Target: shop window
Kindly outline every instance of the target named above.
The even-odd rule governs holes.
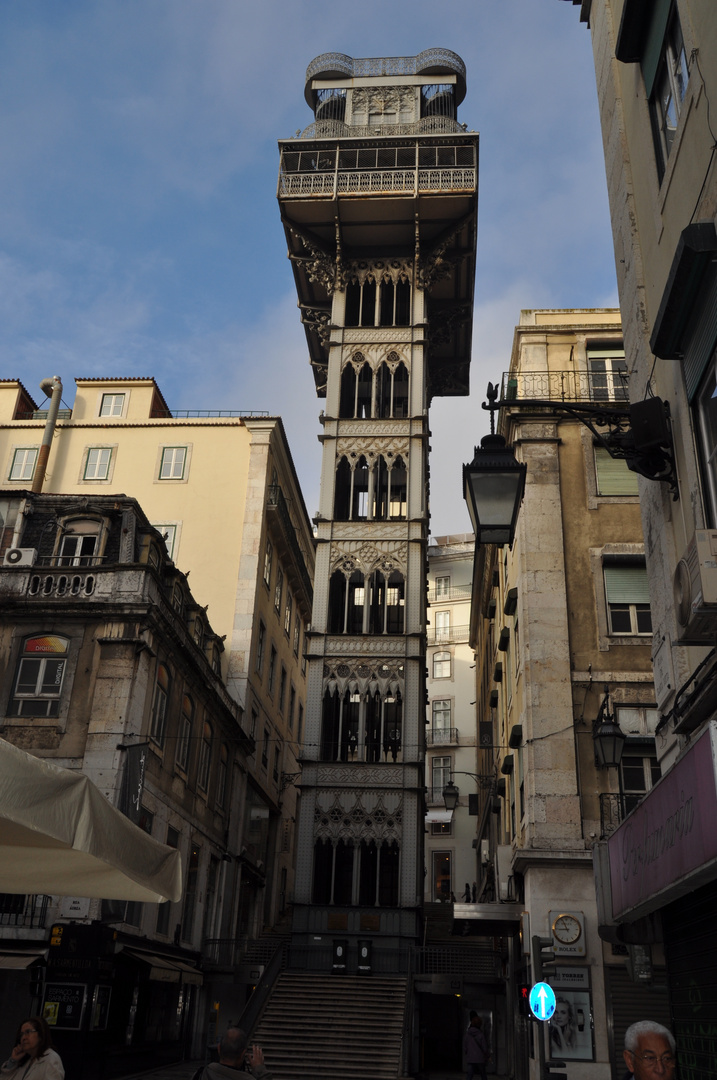
[[[202,733],[197,781],[197,787],[205,793],[208,789],[211,766],[212,750],[213,730],[211,724],[205,721]]]
[[[182,696],[182,709],[180,718],[176,749],[176,764],[183,772],[187,773],[194,715],[194,704],[192,699],[187,693]]]
[[[25,639],[19,661],[9,711],[13,716],[44,717],[58,717],[69,647],[69,639],[56,635],[48,634],[33,636]]]
[[[432,663],[432,675],[433,679],[447,678],[451,678],[451,653],[447,651],[434,652]]]
[[[622,458],[613,458],[604,447],[594,447],[597,494],[603,496],[638,496],[638,481],[637,474],[628,468],[626,460]]]
[[[609,634],[614,635],[648,635],[652,633],[652,627],[647,576],[645,564],[627,564],[625,565],[605,565],[603,568],[608,614]]]
[[[171,684],[169,672],[166,666],[160,663],[157,668],[157,672],[152,707],[150,726],[150,738],[158,747],[163,748],[166,734],[167,709]]]
[[[33,477],[35,466],[37,461],[38,451],[37,447],[27,447],[25,448],[18,448],[14,451],[8,479],[12,481],[31,481]]]

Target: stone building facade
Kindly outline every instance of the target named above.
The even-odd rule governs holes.
[[[459,56],[434,48],[414,57],[357,60],[336,52],[315,58],[307,70],[305,97],[316,119],[299,137],[282,142],[278,195],[318,395],[326,400],[321,419],[323,452],[314,607],[308,647],[308,684],[293,942],[309,966],[330,967],[333,940],[349,942],[349,969],[356,966],[358,939],[371,939],[375,963],[390,971],[405,965],[405,948],[418,939],[423,882],[425,713],[426,550],[428,537],[428,408],[433,395],[468,393],[476,228],[478,137],[458,124],[456,111],[465,93],[465,68]]]
[[[667,1016],[663,955],[656,951],[651,995],[632,983],[629,951],[601,941],[593,871],[593,850],[645,796],[659,775],[655,732],[658,719],[650,658],[652,631],[636,474],[629,471],[625,460],[611,458],[594,433],[570,412],[573,406],[626,407],[629,379],[617,310],[524,310],[515,333],[510,369],[503,377],[499,428],[527,468],[525,492],[512,548],[487,545],[477,548],[470,641],[476,650],[480,772],[494,775],[492,788],[483,791],[477,837],[492,853],[479,884],[479,903],[505,904],[505,931],[512,939],[506,1007],[518,1013],[518,992],[541,977],[530,957],[530,939],[535,934],[549,941],[557,962],[545,971],[573,1018],[570,1034],[538,1024],[538,1037],[545,1037],[544,1056],[568,1060],[571,1077],[610,1080],[622,1061],[619,1034],[648,1004],[651,1018]],[[598,717],[608,709],[626,738],[620,767],[598,768],[594,738]],[[508,1051],[516,1077],[539,1077],[539,1045],[528,1036],[529,1020],[520,1019]],[[567,916],[571,933],[565,933],[558,917]],[[484,724],[492,747],[484,751]]]
[[[668,431],[658,416],[641,434],[641,439],[672,448],[677,501],[666,483],[639,482],[654,633],[652,649],[659,716],[658,751],[663,779],[643,808],[644,820],[628,822],[609,840],[598,870],[605,936],[641,944],[648,954],[664,942],[674,1028],[680,1054],[680,1074],[698,1080],[713,1074],[716,1049],[711,1005],[717,991],[717,931],[713,915],[717,894],[716,853],[712,825],[717,798],[717,778],[712,767],[699,781],[694,769],[713,755],[716,711],[717,642],[717,508],[715,476],[715,395],[717,364],[717,175],[715,171],[714,103],[717,98],[717,20],[711,0],[642,3],[637,0],[582,0],[578,8],[592,38],[618,284],[630,378],[630,400],[637,406],[657,397],[669,408]],[[648,834],[673,836],[639,877],[623,866],[621,852],[633,851],[635,830],[647,828]],[[674,843],[674,822],[683,823],[681,793],[692,792],[689,834]],[[624,892],[621,874],[631,887]]]
[[[12,1040],[18,1014],[39,1012],[61,992],[77,1007],[55,1017],[55,1037],[67,1067],[78,1076],[95,1076],[103,1058],[106,1076],[121,1075],[151,1061],[176,1060],[199,1051],[206,1034],[207,1001],[230,997],[235,1008],[242,1003],[241,991],[214,969],[211,941],[233,938],[241,889],[240,853],[253,828],[249,768],[255,745],[241,726],[241,710],[227,692],[218,663],[223,646],[183,576],[168,557],[161,534],[151,526],[135,499],[114,495],[58,496],[0,490],[0,557],[17,550],[34,553],[34,559],[0,565],[0,713],[3,738],[29,752],[88,775],[105,797],[156,839],[181,851],[184,873],[183,900],[159,905],[51,896],[1,896],[0,937],[5,962],[2,973],[3,1039]]]

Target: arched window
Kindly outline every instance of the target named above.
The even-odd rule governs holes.
[[[358,374],[356,398],[356,406],[355,417],[359,419],[371,418],[373,413],[372,407],[373,393],[373,373],[369,364],[365,362],[360,369]]]
[[[150,726],[150,739],[162,749],[164,745],[166,730],[167,711],[171,682],[168,667],[160,663],[157,667],[156,679],[152,707]]]
[[[341,570],[337,570],[331,575],[329,590],[329,600],[327,626],[327,633],[332,634],[341,634],[345,632],[347,583],[346,578]]]
[[[381,326],[406,326],[410,324],[410,310],[411,290],[410,283],[406,281],[400,281],[396,283],[383,281],[380,287],[380,299],[379,318]]]
[[[405,584],[403,576],[400,572],[395,571],[390,574],[386,586],[385,611],[385,634],[404,634],[405,590]]]
[[[203,728],[202,739],[200,749],[200,755],[197,779],[197,785],[199,789],[206,792],[208,788],[211,765],[213,730],[211,724],[205,721]]]
[[[357,570],[353,572],[348,581],[348,597],[345,632],[351,634],[364,634],[364,609],[366,601],[366,594],[365,579],[362,572]]]
[[[356,406],[356,372],[353,363],[346,363],[341,376],[339,415],[340,418],[349,419],[354,418]]]
[[[353,281],[348,284],[346,289],[345,308],[344,324],[348,327],[360,325],[361,299],[361,286],[357,281]]]
[[[59,715],[60,703],[69,646],[69,640],[63,636],[52,634],[42,634],[25,638],[20,656],[9,713],[16,716],[55,717]]]
[[[451,653],[448,651],[439,651],[433,654],[433,678],[451,678]]]
[[[192,732],[194,712],[194,704],[192,699],[186,692],[182,698],[182,710],[176,748],[176,764],[182,771],[187,772],[189,757],[190,743]]]
[[[369,496],[369,484],[370,472],[368,463],[365,457],[361,455],[353,470],[351,488],[351,502],[349,520],[368,520]]]
[[[407,471],[403,458],[399,455],[393,461],[388,480],[388,518],[395,520],[402,520],[406,518],[407,512]]]
[[[408,371],[403,362],[399,362],[393,373],[393,418],[404,418],[408,416],[408,405],[409,383]]]
[[[348,521],[351,506],[353,476],[349,460],[344,456],[340,460],[337,466],[336,475],[334,506],[334,521]]]
[[[347,689],[343,695],[337,692],[333,693],[327,688],[324,696],[322,718],[321,759],[325,761],[353,761],[357,757],[361,699],[359,694]]]

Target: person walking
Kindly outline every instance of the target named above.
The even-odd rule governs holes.
[[[265,1067],[262,1048],[256,1044],[252,1046],[251,1052],[247,1054],[247,1035],[242,1029],[234,1026],[228,1028],[218,1043],[219,1062],[209,1062],[197,1076],[203,1080],[237,1080],[236,1071],[243,1069],[258,1080],[273,1080],[273,1075]]]
[[[674,1036],[667,1028],[653,1021],[640,1021],[630,1026],[625,1033],[623,1057],[629,1070],[623,1080],[654,1080],[658,1078],[665,1080],[674,1080],[676,1061],[675,1055],[676,1047]]]
[[[473,1080],[478,1077],[482,1080],[487,1080],[486,1073],[486,1064],[490,1056],[488,1045],[482,1029],[482,1019],[475,1011],[471,1009],[469,1026],[464,1035],[463,1046],[467,1064],[466,1080]]]
[[[11,1077],[15,1080],[64,1080],[65,1072],[60,1056],[53,1048],[50,1030],[46,1021],[40,1017],[31,1017],[22,1021],[18,1029],[11,1055],[0,1067],[0,1074],[4,1077]]]

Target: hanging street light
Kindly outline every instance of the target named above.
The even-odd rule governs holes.
[[[605,685],[605,694],[593,726],[593,736],[596,758],[599,767],[617,767],[620,763],[626,739],[625,735],[615,722],[614,715],[610,710],[609,687]]]
[[[524,492],[526,473],[526,465],[517,461],[511,448],[506,445],[505,437],[494,432],[494,413],[497,407],[498,386],[489,383],[487,395],[490,404],[483,406],[491,412],[491,433],[482,438],[480,447],[474,448],[474,460],[469,464],[463,466],[463,482],[464,494],[476,538],[476,543],[501,545],[512,544],[518,515]]]

